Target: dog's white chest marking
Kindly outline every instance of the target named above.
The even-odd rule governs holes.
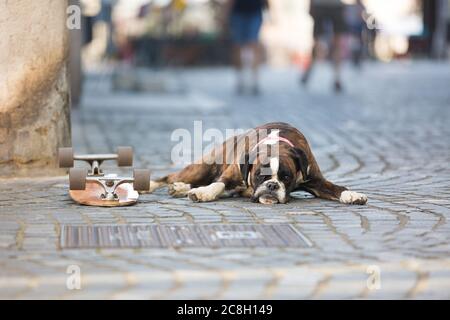
[[[225,184],[221,182],[216,182],[207,186],[198,188],[192,189],[188,192],[188,196],[192,201],[199,202],[206,202],[216,200],[225,190]]]

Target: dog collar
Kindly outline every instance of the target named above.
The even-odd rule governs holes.
[[[273,145],[280,142],[284,142],[291,146],[292,147],[294,147],[293,143],[289,140],[287,138],[281,137],[279,135],[279,130],[272,130],[270,134],[266,137],[264,138],[255,145],[252,150],[253,151],[259,147],[259,145],[263,144],[266,145]]]

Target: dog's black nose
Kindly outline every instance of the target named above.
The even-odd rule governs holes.
[[[270,191],[274,191],[278,189],[279,189],[279,184],[275,182],[269,182],[267,183],[267,187]]]

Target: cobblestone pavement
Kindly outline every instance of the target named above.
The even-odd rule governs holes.
[[[175,170],[170,161],[171,133],[174,128],[193,129],[193,120],[202,120],[204,128],[247,128],[269,121],[280,120],[289,122],[302,130],[309,140],[320,166],[330,180],[367,194],[369,198],[368,206],[349,206],[296,194],[296,199],[285,205],[265,206],[242,199],[229,199],[207,204],[194,204],[185,199],[171,199],[165,190],[142,196],[142,201],[134,207],[109,209],[77,206],[68,198],[68,177],[24,180],[0,180],[0,298],[53,298],[57,299],[96,298],[376,298],[450,298],[450,91],[450,68],[448,64],[404,63],[388,65],[371,64],[361,72],[346,70],[347,91],[338,97],[331,93],[331,76],[327,67],[319,67],[308,91],[297,87],[297,73],[293,70],[264,70],[264,94],[259,97],[237,97],[232,94],[233,74],[227,69],[178,71],[175,76],[191,88],[188,94],[138,98],[126,95],[107,96],[103,80],[109,76],[100,74],[90,80],[85,108],[73,113],[73,142],[76,150],[89,152],[112,151],[116,145],[134,145],[139,166],[150,167],[156,177]],[[61,224],[112,224],[154,223],[159,224],[226,223],[292,223],[314,243],[312,248],[134,249],[60,250],[58,244]],[[77,265],[81,268],[82,290],[68,290],[66,286],[68,265]],[[380,287],[368,286],[371,271],[380,276]]]

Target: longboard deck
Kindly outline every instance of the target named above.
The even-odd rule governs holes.
[[[117,187],[116,192],[119,198],[118,200],[102,200],[101,196],[104,191],[101,185],[95,182],[91,181],[86,181],[86,186],[85,190],[70,190],[69,193],[72,199],[79,204],[91,206],[110,207],[128,206],[137,203],[138,198],[139,196],[138,192],[134,190],[132,184],[128,183],[121,184]]]

